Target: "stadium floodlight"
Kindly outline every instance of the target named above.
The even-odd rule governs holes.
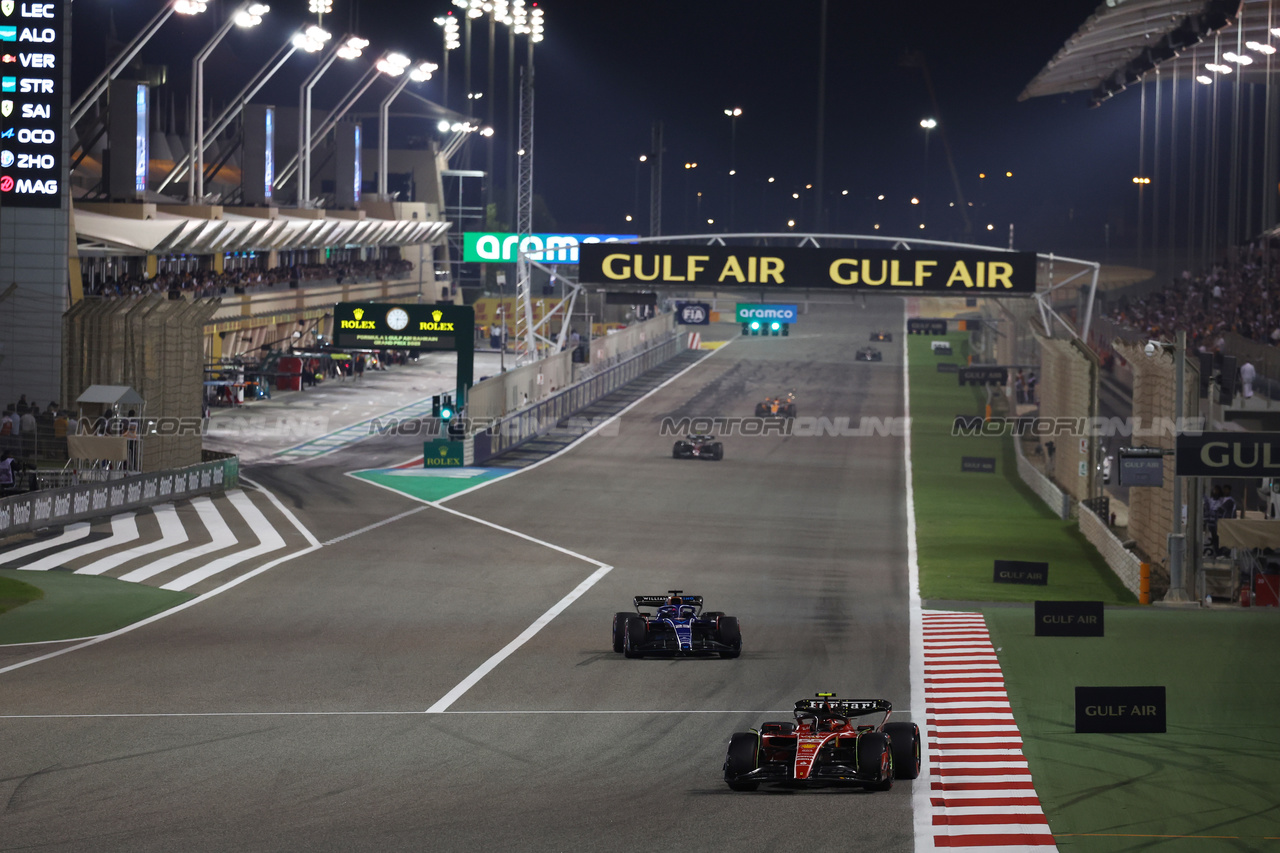
[[[262,16],[269,12],[270,6],[263,4],[253,4],[244,8],[235,15],[234,21],[235,25],[244,28],[248,28],[259,25],[262,21]]]
[[[1254,41],[1250,41],[1246,42],[1246,48],[1265,55],[1271,55],[1276,53],[1276,48],[1271,45]]]
[[[294,35],[291,41],[294,47],[309,53],[320,51],[332,37],[330,33],[317,26],[311,25],[305,30]]]
[[[173,6],[173,10],[179,14],[192,15],[203,13],[207,8],[207,3],[203,0],[176,0]]]
[[[452,50],[457,49],[461,46],[461,42],[459,34],[459,25],[457,20],[450,12],[443,16],[438,16],[433,19],[436,24],[442,27],[444,36],[444,45],[446,50]]]
[[[331,14],[333,7],[333,0],[309,0],[308,7],[308,11],[312,14],[320,15]]]
[[[431,79],[433,72],[439,69],[436,64],[428,62],[422,62],[417,65],[409,72],[411,80],[415,82],[424,82]]]
[[[1246,55],[1242,55],[1231,52],[1224,52],[1222,57],[1226,60],[1241,65],[1249,65],[1253,63],[1253,59]]]
[[[936,119],[930,118],[925,118],[920,121],[920,127],[930,131],[938,125]]]
[[[442,133],[448,132],[451,128],[450,124],[447,120],[441,119],[437,124],[437,130]]]
[[[359,58],[362,54],[363,49],[369,46],[370,42],[366,39],[352,36],[340,46],[337,52],[337,57],[345,60],[349,60]]]
[[[1202,74],[1195,77],[1196,81],[1202,84],[1212,84],[1213,81],[1211,77]]]
[[[1206,63],[1204,67],[1207,70],[1217,73],[1224,74],[1224,75],[1232,73],[1233,69],[1229,66],[1215,63]]]
[[[378,69],[391,77],[402,77],[380,103],[379,112],[378,185],[377,190],[380,200],[389,201],[388,180],[389,152],[388,148],[389,126],[389,111],[391,103],[403,90],[409,82],[422,82],[431,78],[432,72],[438,67],[432,63],[426,62],[417,63],[406,76],[405,71],[412,62],[402,54],[391,53],[378,63]]]

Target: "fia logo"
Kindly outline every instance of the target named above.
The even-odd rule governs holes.
[[[364,313],[364,309],[360,308],[356,308],[353,312],[354,318],[358,321],[362,319]]]
[[[0,0],[0,12],[2,12],[5,17],[9,17],[13,13],[15,6],[13,0]]]
[[[7,117],[11,115],[14,107],[14,102],[7,99],[0,102],[0,115]]]

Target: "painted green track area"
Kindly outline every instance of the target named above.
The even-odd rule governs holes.
[[[1275,715],[1280,702],[1280,673],[1272,654],[1280,637],[1280,614],[1273,609],[1171,610],[1160,608],[1113,608],[1105,611],[1105,638],[1035,637],[1032,608],[988,607],[983,610],[1000,661],[1037,790],[1060,850],[1117,853],[1124,851],[1280,851],[1280,734]],[[1167,688],[1167,734],[1075,734],[1074,686],[1159,686]]]
[[[25,572],[18,570],[0,570],[0,578],[33,586],[44,594],[39,599],[30,601],[0,614],[0,644],[45,642],[93,636],[113,631],[166,610],[191,599],[194,595],[106,578],[77,575],[65,571]]]
[[[940,362],[964,363],[968,354],[967,333],[948,334],[955,356],[934,356],[929,345],[938,336],[906,335],[910,367],[910,401],[913,481],[922,600],[980,601],[1088,600],[1109,603],[1137,603],[1079,531],[1075,521],[1060,521],[1018,477],[1011,436],[951,436],[956,415],[983,415],[986,399],[982,388],[959,385],[956,373],[939,373],[936,366]],[[993,583],[995,559],[1049,563],[1048,586]],[[995,458],[996,473],[962,472],[961,461],[963,456]]]
[[[438,469],[404,468],[375,469],[353,472],[350,475],[424,501],[436,501],[510,473],[509,469],[471,468]]]

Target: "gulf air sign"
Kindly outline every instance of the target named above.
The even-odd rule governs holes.
[[[1036,254],[970,250],[910,250],[800,247],[751,247],[644,244],[620,245],[592,244],[580,248],[579,283],[690,287],[714,289],[741,287],[780,289],[830,289],[901,295],[939,295],[999,297],[1034,294],[1036,285]]]
[[[637,239],[637,235],[559,234],[520,234],[500,232],[464,232],[464,263],[514,263],[521,252],[532,252],[528,256],[531,260],[547,263],[579,263],[578,247],[587,244],[628,242]]]

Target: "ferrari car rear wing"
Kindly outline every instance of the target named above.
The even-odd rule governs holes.
[[[826,712],[832,713],[847,717],[858,716],[874,713],[889,713],[892,709],[891,702],[881,699],[871,700],[842,700],[826,697],[821,697],[814,699],[804,699],[795,701],[795,709],[799,711]]]

